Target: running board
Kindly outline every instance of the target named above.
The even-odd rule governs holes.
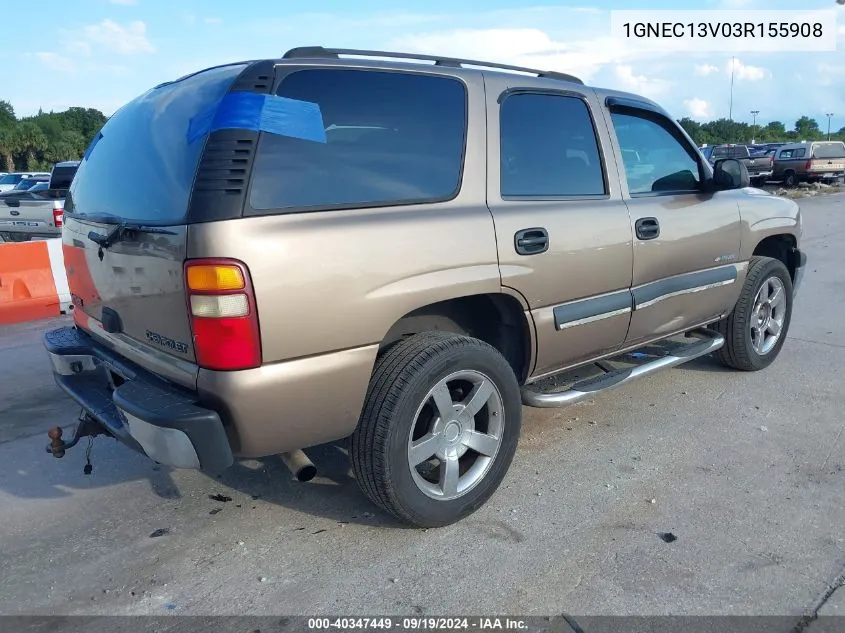
[[[671,367],[676,366],[720,349],[726,343],[723,336],[711,330],[700,329],[689,334],[701,338],[698,342],[676,346],[668,353],[640,365],[608,371],[609,364],[602,361],[596,363],[606,373],[576,382],[564,391],[544,392],[535,388],[544,381],[522,387],[522,402],[527,406],[542,408],[556,408],[571,405],[591,397],[598,392],[624,385],[640,377]]]

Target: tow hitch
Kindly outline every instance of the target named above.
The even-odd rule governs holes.
[[[79,417],[79,421],[74,431],[73,437],[70,442],[66,442],[62,439],[63,431],[61,427],[53,427],[48,432],[48,436],[51,441],[45,450],[56,458],[63,458],[67,450],[75,446],[82,438],[86,437],[90,438],[86,452],[86,464],[83,472],[87,475],[91,473],[93,469],[90,460],[91,450],[94,438],[99,435],[104,434],[104,431],[99,423],[88,414],[83,412]]]

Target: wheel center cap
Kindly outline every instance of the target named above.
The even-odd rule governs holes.
[[[461,434],[461,428],[459,423],[455,421],[450,421],[444,429],[443,434],[445,440],[450,443],[455,442]]]

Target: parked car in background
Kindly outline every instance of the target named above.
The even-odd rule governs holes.
[[[739,144],[728,144],[724,145],[715,146],[711,155],[711,162],[729,158],[737,160],[745,165],[747,169],[751,183],[755,185],[762,185],[772,176],[773,170],[773,158],[764,154],[752,154],[748,146]]]
[[[698,148],[707,161],[713,163],[711,159],[713,151],[713,146],[706,146]]]
[[[817,141],[816,142],[789,144],[778,148],[774,160],[774,172],[773,179],[781,181],[786,187],[791,187],[803,182],[831,182],[845,176],[845,142],[839,141]]]
[[[45,183],[49,185],[49,177],[41,176],[36,176],[28,178],[24,178],[16,185],[11,189],[0,194],[2,195],[17,191],[25,191],[29,190],[39,183]]]
[[[13,189],[21,180],[37,176],[45,176],[49,178],[50,174],[42,172],[13,172],[0,177],[0,193]]]
[[[79,165],[79,161],[56,163],[51,173],[22,180],[17,187],[26,187],[29,181],[34,182],[30,188],[14,190],[0,194],[0,237],[7,242],[17,242],[56,237],[61,235],[65,202],[65,197]]]

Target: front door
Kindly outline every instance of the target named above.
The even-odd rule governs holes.
[[[711,173],[697,149],[676,123],[662,113],[648,107],[641,108],[628,102],[623,105],[611,99],[607,111],[619,150],[620,171],[624,173],[623,196],[629,209],[634,237],[632,290],[634,305],[626,346],[693,327],[720,316],[731,309],[745,273],[745,263],[739,261],[741,226],[737,191],[707,191],[703,183]]]
[[[536,360],[532,374],[535,378],[589,358],[618,349],[625,341],[631,310],[632,237],[630,219],[620,191],[617,165],[604,157],[611,156],[611,143],[606,125],[597,125],[603,118],[594,92],[580,87],[549,89],[549,82],[517,76],[503,77],[485,76],[488,116],[488,205],[494,217],[502,285],[521,293],[534,320],[537,341]]]

